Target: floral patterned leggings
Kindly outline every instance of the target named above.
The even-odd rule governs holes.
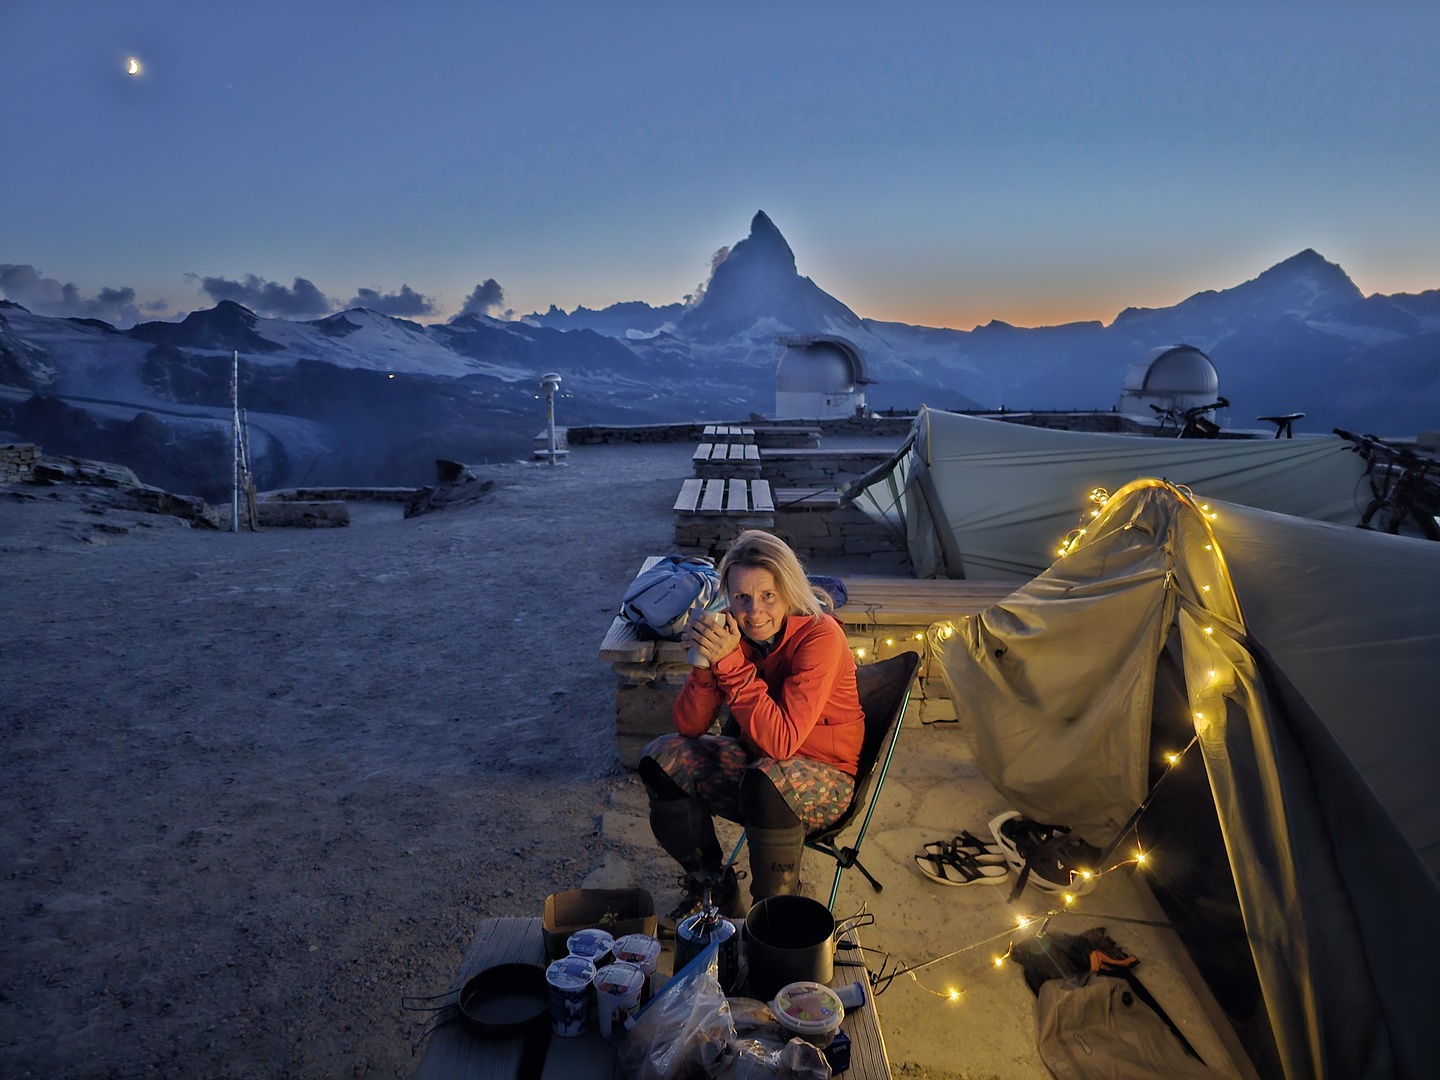
[[[670,778],[689,795],[702,798],[713,814],[743,824],[739,801],[740,783],[746,769],[754,768],[766,775],[809,834],[834,823],[848,807],[854,792],[854,778],[839,768],[800,755],[782,761],[758,755],[739,739],[709,734],[694,738],[671,734],[658,737],[648,745],[643,753],[654,760]]]

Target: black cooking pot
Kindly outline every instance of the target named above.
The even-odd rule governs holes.
[[[864,914],[838,923],[825,904],[803,895],[780,895],[761,900],[752,907],[745,921],[745,947],[748,960],[750,988],[753,996],[768,1002],[787,984],[799,981],[812,981],[828,985],[833,977],[833,959],[836,940],[845,930],[873,923],[874,915]]]
[[[402,998],[403,1008],[419,1011],[430,1011],[438,1017],[437,1022],[419,1037],[421,1042],[438,1027],[457,1018],[472,1035],[487,1041],[500,1041],[523,1038],[525,1042],[517,1075],[521,1078],[538,1077],[543,1067],[551,1033],[549,991],[544,969],[533,964],[507,963],[483,969],[464,983],[458,992],[426,998]],[[429,1007],[418,1003],[444,1000],[442,1005]]]

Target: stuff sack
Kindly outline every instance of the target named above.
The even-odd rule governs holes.
[[[720,595],[720,579],[712,559],[695,556],[668,555],[636,577],[625,593],[620,609],[620,616],[636,627],[641,638],[677,640],[688,619],[689,612],[695,607],[711,607]]]

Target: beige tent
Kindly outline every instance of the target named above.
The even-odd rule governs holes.
[[[905,543],[918,576],[964,578],[1030,577],[1049,566],[1064,535],[1075,529],[1093,487],[1114,490],[1138,476],[1156,476],[1218,499],[1307,518],[1354,525],[1359,519],[1355,493],[1363,482],[1365,462],[1337,437],[1278,440],[1187,440],[1050,430],[922,408],[905,445],[891,463],[847,486],[856,505],[886,524]]]
[[[1139,818],[1139,835],[1156,853],[1156,891],[1185,933],[1199,966],[1234,984],[1216,995],[1243,1002],[1246,979],[1256,984],[1257,1015],[1246,1040],[1263,1071],[1298,1079],[1440,1076],[1430,1031],[1440,998],[1440,780],[1440,546],[1211,501],[1206,511],[1182,490],[1158,480],[1138,480],[1119,489],[1063,557],[995,608],[937,628],[937,655],[954,699],[974,733],[978,762],[1000,791],[1031,817],[1070,825],[1103,848],[1161,778],[1152,806]],[[1223,909],[1234,905],[1238,958],[1218,956],[1223,935],[1204,912]],[[1197,742],[1169,772],[1162,753],[1182,750],[1193,736]],[[1207,863],[1207,835],[1217,854]]]

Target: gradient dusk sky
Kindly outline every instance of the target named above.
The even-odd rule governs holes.
[[[658,305],[679,300],[706,279],[712,252],[745,236],[752,213],[764,208],[794,247],[800,270],[864,317],[967,329],[996,317],[1022,326],[1114,317],[1125,305],[1168,306],[1201,289],[1231,287],[1309,246],[1345,268],[1364,292],[1415,292],[1440,286],[1440,3],[890,3],[554,3],[0,0],[0,285],[9,298],[43,311],[155,318],[214,305],[204,279],[274,281],[285,296],[302,277],[333,303],[409,289],[423,322],[455,315],[478,284],[494,278],[513,313],[639,299]]]

